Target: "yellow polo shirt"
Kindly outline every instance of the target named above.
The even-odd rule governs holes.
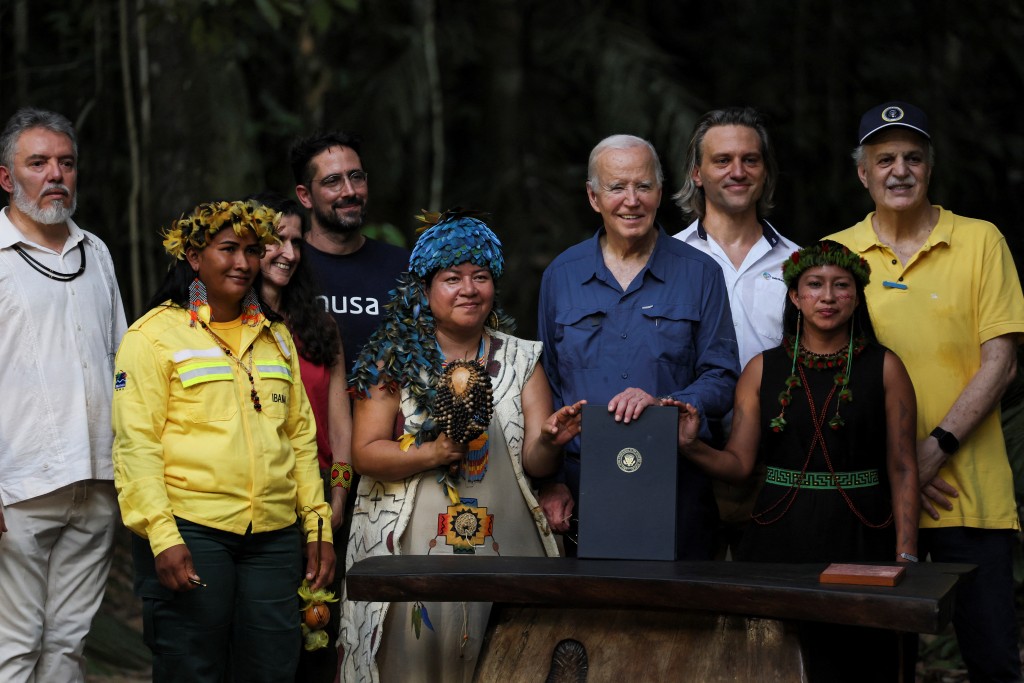
[[[124,337],[115,361],[113,409],[114,443],[113,450],[114,476],[124,523],[135,533],[149,540],[154,555],[183,542],[174,520],[175,516],[215,529],[243,535],[249,527],[256,533],[285,529],[301,517],[308,541],[316,540],[317,516],[306,508],[317,511],[324,519],[323,540],[332,541],[329,504],[325,503],[316,455],[315,426],[300,376],[297,352],[285,326],[262,319],[255,328],[244,324],[232,331],[247,368],[252,348],[252,373],[262,410],[255,411],[248,377],[235,361],[227,357],[210,334],[200,326],[190,327],[188,312],[179,307],[165,305],[153,309],[132,325]]]
[[[852,227],[829,237],[860,253],[871,266],[871,280],[866,290],[867,304],[879,341],[897,354],[905,364],[916,391],[918,407],[917,439],[922,440],[936,427],[980,367],[981,343],[1003,335],[1024,333],[1024,300],[1017,272],[1004,238],[995,226],[985,221],[961,217],[939,207],[940,218],[922,248],[904,265],[873,231],[871,214]],[[961,447],[938,474],[959,490],[951,512],[939,508],[940,520],[921,514],[921,527],[971,527],[991,529],[1019,529],[1012,478],[997,408],[966,438],[961,437]]]

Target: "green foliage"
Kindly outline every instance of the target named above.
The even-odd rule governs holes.
[[[370,217],[410,238],[412,216],[429,201],[434,157],[441,154],[430,134],[436,116],[443,118],[444,197],[435,210],[458,204],[488,210],[508,252],[510,279],[518,283],[506,303],[520,321],[533,321],[539,273],[559,251],[591,234],[598,224],[582,188],[590,148],[607,134],[627,132],[650,138],[661,155],[667,178],[659,220],[670,233],[684,226],[668,196],[679,186],[682,159],[694,120],[712,106],[756,105],[768,113],[782,171],[773,223],[801,244],[853,223],[868,210],[868,199],[848,160],[858,117],[865,108],[890,97],[914,100],[932,115],[938,161],[933,180],[933,200],[955,210],[991,220],[1003,229],[1015,254],[1024,249],[1024,233],[1011,229],[1024,206],[1024,134],[1017,122],[1020,86],[1024,78],[1024,4],[893,1],[886,3],[767,3],[743,0],[733,13],[712,2],[489,0],[398,0],[382,2],[351,0],[128,0],[131,49],[141,47],[134,22],[140,9],[148,24],[154,146],[146,152],[154,224],[165,223],[189,204],[221,194],[242,181],[221,182],[221,160],[246,182],[286,190],[294,185],[286,163],[290,140],[319,126],[362,133],[364,164],[372,174]],[[26,41],[34,48],[15,60],[11,1],[0,5],[0,115],[14,111],[18,83],[24,83],[29,100],[70,113],[101,112],[82,133],[83,158],[103,159],[105,203],[101,221],[115,242],[122,238],[113,204],[123,200],[130,182],[122,137],[126,126],[118,55],[117,6],[110,0],[30,0]],[[427,75],[426,26],[435,26],[440,90],[433,93]],[[96,211],[84,195],[84,219]]]
[[[919,659],[925,663],[926,668],[947,670],[952,669],[964,669],[965,665],[958,647],[955,632],[951,623],[939,634],[932,636],[920,636]]]
[[[269,93],[260,92],[259,95],[259,102],[266,110],[270,120],[263,122],[270,126],[279,129],[293,130],[297,131],[301,130],[303,121],[300,115],[277,100]],[[264,126],[258,126],[257,129],[262,129]]]
[[[366,236],[394,245],[408,248],[409,245],[404,234],[396,227],[390,223],[369,223],[364,225],[363,232]]]
[[[332,17],[332,12],[330,4],[327,0],[314,0],[309,7],[309,21],[318,33],[322,34],[326,32],[330,25]]]
[[[281,16],[279,11],[272,0],[255,0],[256,7],[267,23],[275,32],[281,28]]]

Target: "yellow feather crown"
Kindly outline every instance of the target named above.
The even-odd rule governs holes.
[[[247,230],[253,230],[262,246],[280,242],[275,232],[281,214],[250,199],[249,201],[221,201],[200,204],[190,214],[185,215],[173,222],[170,228],[161,232],[164,247],[167,253],[178,260],[184,259],[185,253],[190,246],[200,250],[206,247],[209,239],[223,228],[230,226],[239,237],[243,236]]]

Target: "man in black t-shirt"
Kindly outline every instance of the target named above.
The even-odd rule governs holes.
[[[380,322],[383,306],[390,298],[387,293],[395,287],[397,276],[408,269],[410,251],[362,235],[368,197],[368,177],[362,166],[359,153],[360,141],[353,136],[339,132],[319,132],[295,142],[290,151],[290,162],[296,183],[295,196],[310,213],[310,228],[306,234],[302,254],[316,275],[324,308],[335,319],[342,337],[347,373],[351,370],[360,350]],[[337,650],[333,646],[302,654],[296,680],[306,683],[327,683],[336,679],[338,668]],[[340,598],[352,508],[356,497],[353,490],[347,496],[342,526],[335,530],[335,551],[340,560],[333,589]],[[326,485],[346,487],[337,462],[348,459],[334,454],[335,464],[329,475],[325,473]],[[332,642],[339,632],[338,602],[330,605],[331,617],[326,629]],[[353,476],[349,485],[357,487],[359,477]]]
[[[300,203],[311,211],[310,229],[305,236],[306,246],[302,254],[312,266],[321,287],[320,297],[326,310],[335,318],[342,336],[346,363],[350,370],[364,343],[380,322],[382,309],[399,273],[408,269],[409,250],[369,238],[362,234],[368,202],[368,177],[361,164],[359,139],[343,132],[319,132],[294,143],[290,151],[290,161],[296,184],[295,192]]]

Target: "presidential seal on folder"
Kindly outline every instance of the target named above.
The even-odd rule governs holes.
[[[628,423],[617,423],[605,405],[585,405],[583,409],[581,434],[578,557],[594,559],[676,560],[677,481],[678,467],[677,443],[678,411],[675,407],[654,406],[646,408],[639,418]]]

